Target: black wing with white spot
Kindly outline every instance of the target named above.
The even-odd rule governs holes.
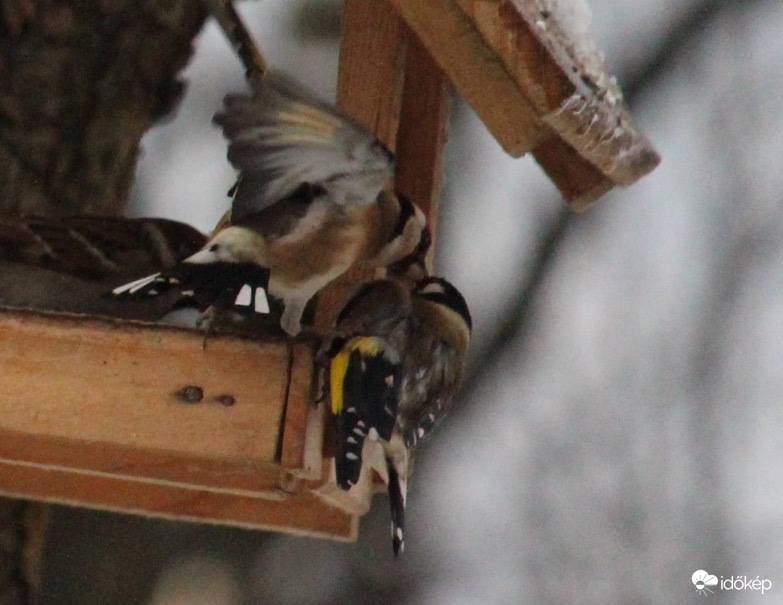
[[[214,306],[220,309],[236,308],[266,315],[270,310],[266,292],[269,279],[269,270],[252,263],[235,263],[219,262],[199,264],[183,262],[167,271],[151,275],[118,287],[111,291],[113,296],[126,299],[141,299],[153,297],[177,288],[181,297],[192,300],[202,310],[210,306]]]
[[[343,489],[348,489],[358,481],[362,463],[361,454],[365,438],[389,440],[394,429],[400,390],[402,368],[399,363],[393,362],[381,351],[374,355],[363,353],[357,348],[350,352],[343,379],[341,397],[342,408],[336,418],[338,437],[338,449],[335,461],[336,467],[337,483]]]

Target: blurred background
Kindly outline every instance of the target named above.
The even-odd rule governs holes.
[[[783,603],[783,404],[783,171],[779,167],[783,151],[783,4],[778,0],[591,0],[592,34],[624,90],[633,116],[664,158],[658,170],[629,189],[611,193],[582,215],[571,214],[532,158],[508,159],[470,110],[456,97],[452,102],[436,267],[464,292],[475,318],[470,372],[454,414],[421,449],[409,499],[407,550],[398,562],[392,557],[384,496],[362,521],[358,545],[271,534],[183,524],[56,507],[43,594],[45,603],[76,604],[224,605],[373,603],[450,604],[475,603],[598,604],[689,603],[701,599],[690,579],[694,571],[771,580],[771,591],[715,589],[708,603]],[[134,216],[165,216],[209,230],[227,207],[234,172],[225,159],[225,142],[210,121],[225,92],[243,90],[242,70],[215,25],[205,27],[186,75],[190,88],[174,120],[147,133],[130,210]],[[328,98],[335,98],[340,2],[322,0],[263,0],[239,6],[272,65],[287,69]]]

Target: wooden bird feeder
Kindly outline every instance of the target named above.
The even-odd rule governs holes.
[[[259,341],[218,335],[202,350],[202,334],[186,330],[92,318],[4,310],[0,314],[0,492],[8,495],[140,514],[269,529],[343,539],[355,539],[358,517],[368,509],[372,478],[366,477],[355,492],[343,493],[330,482],[334,467],[324,438],[327,415],[323,404],[316,407],[313,364],[314,343],[279,339]],[[656,167],[659,157],[635,127],[619,96],[603,83],[604,74],[587,69],[565,35],[534,0],[347,0],[344,7],[337,103],[398,153],[397,187],[419,204],[436,224],[449,83],[470,104],[502,146],[514,157],[530,152],[574,208],[580,209],[616,185],[628,185]],[[351,272],[319,296],[315,326],[327,328],[357,282],[369,276]]]

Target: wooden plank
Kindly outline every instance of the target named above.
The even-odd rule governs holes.
[[[214,335],[204,351],[200,332],[72,316],[0,311],[0,392],[0,458],[10,462],[23,462],[48,467],[197,486],[219,491],[276,491],[280,469],[276,454],[281,436],[281,416],[288,392],[290,345],[282,341],[264,342]],[[187,404],[180,393],[187,386],[203,390],[203,400]],[[309,369],[312,363],[300,354],[298,366]]]
[[[336,508],[327,506],[313,494],[305,493],[290,495],[280,492],[277,500],[262,499],[254,495],[217,493],[174,485],[153,483],[141,485],[136,481],[118,477],[80,475],[49,469],[0,463],[0,494],[50,502],[148,516],[244,527],[253,529],[272,530],[308,536],[352,541],[356,539],[358,519]]]
[[[571,147],[556,135],[538,146],[533,152],[533,156],[574,210],[583,210],[591,203],[613,188],[614,183],[592,164],[584,159]]]
[[[437,231],[437,213],[442,176],[442,163],[448,114],[448,88],[445,76],[426,49],[414,34],[408,30],[409,38],[405,68],[405,76],[397,141],[398,162],[396,180],[396,188],[420,206],[428,217],[430,228],[434,236]]]
[[[621,95],[606,83],[610,79],[603,73],[595,73],[593,61],[587,66],[578,62],[571,40],[540,9],[539,3],[528,0],[389,0],[419,37],[459,92],[472,107],[493,135],[509,154],[517,156],[545,145],[536,158],[571,205],[581,208],[614,185],[627,186],[653,169],[661,160],[645,137],[638,132],[622,101]],[[583,175],[591,176],[583,184],[577,178]]]
[[[403,71],[407,39],[401,19],[387,3],[376,0],[346,0],[343,11],[341,44],[338,77],[337,104],[345,111],[376,136],[391,150],[395,149],[403,81]]]
[[[292,357],[288,395],[286,404],[280,465],[284,471],[293,473],[296,477],[314,479],[321,477],[321,468],[320,455],[315,459],[311,452],[316,451],[320,454],[323,438],[323,432],[312,426],[313,418],[319,416],[315,405],[313,353],[314,355],[314,344],[295,343],[292,348]]]
[[[639,133],[622,101],[619,90],[611,90],[608,77],[603,71],[602,59],[596,58],[586,65],[585,48],[577,49],[580,41],[571,40],[555,20],[542,17],[539,3],[526,0],[455,0],[460,7],[474,24],[487,44],[503,63],[510,76],[548,126],[585,160],[591,163],[616,185],[628,186],[655,168],[661,159],[645,137]],[[589,182],[578,196],[582,205],[586,202],[588,191],[597,189]],[[557,181],[560,173],[549,174],[561,190],[572,188]]]
[[[541,123],[529,102],[510,79],[503,64],[483,40],[475,27],[463,12],[450,0],[431,0],[424,2],[409,0],[388,0],[396,7],[407,24],[416,34],[459,93],[469,104],[506,152],[515,157],[519,157],[536,146],[539,141],[548,136],[548,129]]]
[[[285,342],[257,342],[219,336],[212,337],[207,348],[202,350],[202,336],[196,332],[97,320],[73,319],[43,315],[1,313],[0,318],[0,365],[3,397],[0,401],[0,429],[34,436],[71,439],[83,443],[100,442],[133,449],[158,450],[178,455],[258,463],[274,462],[287,383],[288,350]],[[197,405],[184,403],[177,393],[187,386],[203,390],[203,400]],[[221,397],[231,397],[235,403],[229,407],[218,402]]]
[[[0,432],[0,462],[61,471],[76,475],[105,475],[137,481],[141,490],[146,485],[155,483],[176,485],[221,493],[253,493],[258,497],[277,498],[280,466],[270,462],[224,460],[192,455],[179,455],[160,449],[131,448],[106,442],[88,442],[67,438],[35,435],[5,430]],[[0,489],[12,489],[13,486],[1,485]],[[88,498],[90,494],[82,494],[82,498]]]
[[[292,474],[307,479],[323,479],[323,472],[324,452],[326,444],[326,435],[327,419],[330,413],[325,402],[320,402],[308,408],[303,470],[293,469]]]
[[[222,335],[211,336],[205,351],[201,332],[83,317],[7,311],[0,312],[0,461],[0,494],[140,514],[244,526],[350,540],[356,537],[357,518],[329,506],[311,492],[326,480],[320,454],[323,441],[323,408],[312,405],[312,343],[281,341],[262,342]],[[187,385],[203,389],[203,400],[187,404],[177,392]]]
[[[476,28],[484,42],[503,65],[508,75],[531,103],[537,115],[543,115],[561,106],[564,101],[575,92],[576,86],[569,76],[557,63],[549,50],[532,31],[524,17],[514,4],[506,0],[455,0],[457,5]]]

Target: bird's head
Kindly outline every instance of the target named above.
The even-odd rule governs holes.
[[[260,254],[262,250],[263,242],[259,236],[249,229],[237,226],[230,226],[219,231],[209,239],[203,248],[188,258],[183,262],[202,264],[219,262],[240,263],[260,263]]]

